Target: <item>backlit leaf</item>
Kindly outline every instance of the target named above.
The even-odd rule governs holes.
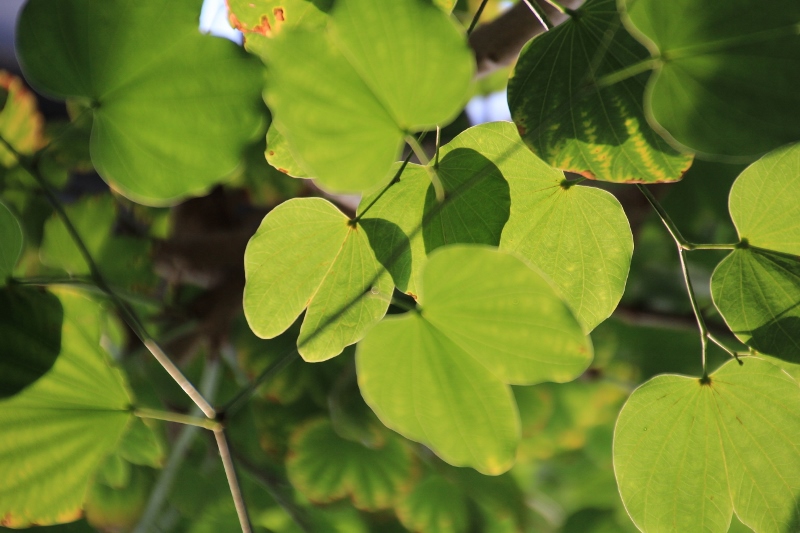
[[[38,110],[35,95],[25,87],[21,79],[3,70],[0,70],[0,92],[6,91],[5,106],[0,105],[0,136],[14,147],[20,154],[29,155],[33,153],[44,145],[43,130],[44,120]],[[9,168],[16,165],[16,157],[0,142],[0,165]]]
[[[620,413],[615,432],[614,466],[621,495],[629,514],[640,529],[647,533],[700,530],[727,533],[734,510],[742,522],[758,533],[796,531],[800,518],[800,449],[800,389],[797,382],[779,368],[757,358],[746,358],[743,367],[732,360],[711,375],[709,384],[686,376],[662,375],[648,381],[633,393]]]
[[[796,88],[800,83],[800,3],[793,0],[776,0],[767,7],[759,3],[741,2],[710,3],[703,0],[625,0],[619,3],[624,10],[623,19],[630,32],[649,49],[658,64],[648,84],[645,100],[653,126],[676,143],[698,152],[739,157],[755,156],[800,138],[800,106],[796,105]]]
[[[647,124],[643,107],[644,89],[648,74],[642,74],[602,88],[593,87],[593,83],[608,74],[646,58],[647,50],[621,28],[615,0],[589,0],[566,22],[534,39],[524,48],[509,83],[508,98],[513,118],[525,142],[534,153],[553,166],[603,181],[646,183],[678,181],[691,163],[692,156],[678,153]]]
[[[292,484],[304,495],[314,503],[329,503],[349,496],[356,508],[371,511],[390,508],[407,489],[415,473],[412,457],[400,438],[393,434],[387,434],[381,446],[371,449],[337,435],[329,420],[319,419],[301,426],[293,435],[287,460],[287,473]]]
[[[269,164],[281,172],[296,178],[309,178],[308,174],[300,165],[292,153],[287,140],[277,129],[274,125],[271,125],[267,133],[267,146],[265,156]]]
[[[86,490],[94,472],[108,454],[113,451],[131,417],[130,399],[122,373],[110,366],[108,356],[100,345],[103,310],[95,303],[73,292],[57,291],[64,309],[64,321],[61,338],[61,353],[50,371],[20,394],[0,402],[0,471],[0,523],[18,528],[33,523],[44,525],[71,521],[79,517]]]
[[[274,123],[291,145],[302,166],[328,188],[342,192],[354,192],[369,189],[385,180],[392,164],[398,157],[405,135],[449,122],[461,109],[469,94],[474,62],[463,34],[449,17],[426,0],[400,0],[383,4],[377,10],[370,0],[338,0],[335,5],[326,31],[302,29],[286,30],[270,41],[265,58],[269,75],[265,98],[274,116]]]
[[[321,361],[338,355],[344,347],[359,341],[370,327],[382,318],[388,307],[393,288],[391,279],[375,258],[363,228],[351,226],[347,217],[328,201],[317,198],[306,198],[287,201],[267,215],[248,245],[245,255],[245,270],[247,281],[244,297],[245,315],[254,333],[263,338],[273,338],[285,331],[307,307],[305,317],[298,340],[298,350],[306,361]]]
[[[173,203],[184,196],[202,194],[238,166],[244,148],[261,132],[264,111],[260,101],[262,78],[260,65],[230,42],[198,32],[201,0],[166,0],[131,3],[127,0],[65,0],[54,4],[46,0],[31,0],[25,5],[19,19],[17,51],[27,79],[42,92],[57,98],[77,97],[84,101],[93,118],[91,157],[100,175],[113,187],[137,202],[156,205]]]
[[[729,209],[743,244],[722,261],[714,272],[711,286],[714,302],[728,325],[739,339],[758,351],[794,362],[800,362],[800,192],[800,145],[796,144],[770,153],[743,171],[731,189]]]
[[[451,245],[432,254],[423,272],[419,295],[422,311],[389,317],[372,329],[358,346],[356,358],[359,386],[366,401],[384,424],[411,439],[428,446],[447,462],[457,466],[470,466],[485,474],[496,475],[508,470],[513,463],[520,434],[520,423],[509,384],[531,384],[546,381],[564,382],[576,378],[591,361],[591,346],[571,312],[544,278],[515,257],[484,246],[472,245]]]

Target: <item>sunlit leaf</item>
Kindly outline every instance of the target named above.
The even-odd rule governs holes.
[[[720,5],[699,0],[680,0],[669,2],[658,0],[623,0],[620,4],[624,12],[623,18],[629,31],[649,49],[658,64],[648,86],[645,101],[650,113],[651,122],[662,134],[693,151],[739,157],[758,155],[786,143],[800,139],[800,108],[796,104],[796,88],[800,83],[800,4],[792,0],[780,0],[770,3],[768,10],[758,3],[726,2]]]
[[[93,118],[91,153],[95,167],[110,185],[135,201],[155,205],[172,203],[185,196],[202,193],[234,170],[239,163],[243,149],[262,131],[263,109],[260,100],[262,77],[260,65],[230,42],[199,33],[198,25],[201,0],[165,0],[149,2],[66,0],[54,4],[46,0],[30,0],[19,17],[17,50],[27,79],[42,92],[58,98],[77,97],[83,99]]]
[[[0,369],[0,398],[6,398],[17,394],[40,378],[51,369],[61,350],[61,329],[63,317],[63,310],[58,298],[48,292],[34,288],[9,286],[0,289]]]
[[[5,106],[0,105],[0,137],[10,144],[20,154],[29,155],[41,148],[45,144],[43,134],[44,120],[38,110],[35,95],[25,87],[22,80],[4,70],[0,70],[0,92],[6,92]],[[0,143],[0,165],[9,168],[16,165],[17,159],[4,144]]]
[[[265,40],[273,38],[285,29],[300,27],[320,31],[325,27],[328,18],[326,14],[332,4],[332,0],[227,0],[227,5],[229,12],[229,21],[232,27],[242,32],[244,36],[245,47],[249,51],[258,55],[265,55],[268,49]]]
[[[372,329],[358,346],[356,358],[359,385],[365,400],[385,424],[408,438],[427,445],[446,461],[457,466],[470,466],[483,473],[496,475],[508,470],[513,463],[520,434],[519,421],[509,384],[530,384],[546,381],[564,382],[573,379],[585,369],[591,359],[591,346],[571,312],[544,278],[515,257],[484,246],[470,245],[452,245],[431,254],[423,273],[419,297],[422,310],[388,318]]]
[[[730,196],[730,212],[743,244],[722,261],[714,272],[711,286],[714,302],[728,325],[740,340],[760,352],[800,363],[800,195],[797,191],[800,184],[800,145],[792,145],[769,154],[747,168],[734,183]]]
[[[306,178],[310,177],[306,171],[301,167],[292,153],[287,140],[277,129],[274,125],[271,125],[267,133],[267,146],[265,156],[269,164],[281,172],[296,178]]]
[[[742,522],[757,532],[796,531],[800,518],[800,449],[800,388],[797,382],[779,368],[757,358],[746,358],[743,367],[732,360],[712,374],[707,384],[696,378],[674,375],[658,376],[637,389],[631,396],[620,414],[615,431],[614,466],[621,495],[629,514],[643,532],[703,530],[722,533],[727,532],[734,510]]]
[[[23,249],[23,236],[22,229],[19,222],[16,217],[5,204],[0,201],[0,287],[6,284],[8,277],[12,274]]]
[[[50,371],[23,392],[0,403],[0,477],[4,480],[0,487],[0,522],[17,528],[34,523],[45,525],[75,520],[80,514],[85,493],[91,477],[106,455],[113,451],[131,417],[129,396],[123,375],[109,365],[109,357],[101,347],[102,309],[95,303],[75,293],[59,290],[58,295],[64,310],[64,322],[61,338],[61,353]]]
[[[265,59],[270,74],[265,96],[274,117],[274,123],[291,145],[302,166],[328,188],[338,191],[359,191],[370,189],[386,179],[392,163],[397,159],[405,135],[448,122],[458,113],[469,95],[474,61],[462,33],[447,16],[426,0],[400,0],[383,4],[379,10],[368,0],[339,0],[335,5],[326,31],[302,29],[286,30],[270,41]]]
[[[675,181],[680,179],[691,163],[692,156],[678,153],[647,124],[643,107],[644,89],[648,74],[643,74],[598,89],[592,84],[604,76],[646,58],[647,50],[621,28],[615,0],[589,0],[573,17],[557,27],[534,39],[523,49],[509,84],[508,98],[513,118],[525,142],[534,153],[557,168],[579,173],[591,178],[605,181],[650,183]]]
[[[383,317],[388,307],[393,287],[390,277],[377,261],[362,228],[351,226],[348,218],[328,201],[316,198],[291,199],[269,213],[248,245],[245,257],[245,270],[247,281],[244,297],[244,311],[252,330],[261,338],[273,338],[285,331],[308,306],[298,342],[298,351],[308,361],[321,361],[338,355],[345,346],[359,341],[370,327]]]
[[[633,240],[627,218],[616,198],[605,191],[566,183],[563,172],[549,167],[523,147],[513,125],[504,121],[474,127],[462,133],[442,150],[443,155],[468,148],[478,152],[496,166],[510,187],[511,201],[510,215],[502,233],[500,248],[517,253],[537,267],[555,283],[588,332],[613,312],[624,291],[633,249]],[[473,179],[487,179],[471,171]]]
[[[394,282],[400,290],[416,297],[419,292],[420,277],[428,254],[439,247],[450,244],[479,244],[498,245],[503,227],[508,219],[511,206],[509,186],[496,166],[473,148],[459,148],[452,143],[442,149],[438,174],[449,198],[443,206],[437,202],[429,173],[422,167],[410,163],[404,170],[399,181],[390,187],[372,206],[361,221],[378,259],[391,272]],[[361,213],[378,198],[379,192],[364,198],[358,207]]]
[[[322,419],[308,423],[297,430],[292,438],[287,464],[287,473],[292,484],[311,501],[317,503],[326,503],[349,497],[357,509],[373,511],[392,507],[398,499],[408,488],[415,473],[413,461],[410,452],[396,435],[388,434],[381,446],[372,449],[338,436],[329,421]]]
[[[423,533],[462,533],[466,531],[469,524],[469,513],[466,500],[460,489],[439,476],[430,476],[415,487],[399,504],[396,509],[397,515],[401,522],[408,530]]]

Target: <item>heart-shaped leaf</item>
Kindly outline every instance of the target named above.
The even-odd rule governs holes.
[[[262,78],[260,63],[240,50],[232,42],[199,33],[198,22],[201,0],[164,0],[132,3],[127,0],[65,0],[54,4],[47,0],[29,0],[19,17],[17,50],[27,79],[43,92],[61,99],[75,97],[84,100],[93,117],[91,152],[96,169],[111,186],[137,202],[158,205],[172,203],[185,196],[200,194],[236,169],[244,149],[262,130],[264,108],[260,101]]]
[[[22,253],[23,247],[23,236],[22,229],[19,222],[14,214],[9,209],[6,205],[0,202],[0,287],[6,284],[8,277],[12,275],[17,262]]]
[[[698,152],[739,157],[758,155],[800,138],[800,106],[796,105],[796,88],[800,83],[800,3],[793,0],[777,0],[768,4],[740,2],[711,3],[704,0],[678,0],[666,3],[661,0],[625,0],[619,3],[623,9],[623,19],[630,32],[649,49],[657,65],[648,85],[645,101],[654,127],[676,143]]]
[[[0,345],[2,352],[0,359],[0,398],[6,398],[17,394],[48,372],[55,362],[61,350],[61,329],[63,317],[63,309],[57,297],[48,292],[33,288],[12,286],[0,289]]]
[[[800,519],[800,506],[797,499],[800,489],[800,388],[795,380],[776,366],[756,358],[745,358],[743,367],[730,360],[705,381],[679,375],[661,375],[647,382],[632,394],[619,415],[614,436],[614,466],[621,496],[628,512],[639,528],[646,533],[701,530],[727,533],[734,510],[742,522],[758,533],[795,530]]]
[[[292,437],[287,463],[287,473],[292,484],[304,495],[314,503],[329,503],[349,496],[356,508],[371,511],[390,508],[407,489],[415,473],[413,458],[399,437],[388,432],[381,446],[371,449],[352,441],[344,439],[336,434],[329,420],[319,419],[308,423],[297,429]]]
[[[590,344],[572,313],[544,278],[517,258],[489,247],[474,245],[452,245],[431,254],[423,272],[419,298],[423,310],[388,318],[372,329],[358,346],[356,358],[359,386],[366,401],[384,424],[411,439],[430,447],[447,462],[457,466],[470,466],[483,473],[497,475],[509,469],[513,463],[520,432],[519,420],[509,384],[531,384],[546,381],[564,382],[575,378],[586,368],[592,357]]]
[[[308,307],[298,340],[298,351],[306,361],[322,361],[338,355],[344,347],[360,340],[369,328],[380,320],[388,308],[393,288],[391,278],[376,259],[363,229],[352,225],[347,217],[328,201],[316,197],[286,201],[268,214],[249,243],[245,255],[245,272],[247,280],[244,297],[244,311],[253,333],[263,338],[273,338],[287,330],[304,309]]]
[[[388,178],[391,165],[397,158],[406,135],[449,122],[461,109],[469,95],[474,62],[462,31],[439,9],[426,0],[399,0],[383,4],[377,10],[370,0],[339,0],[335,4],[326,32],[297,28],[284,31],[268,43],[268,52],[264,58],[270,72],[265,98],[274,116],[274,123],[287,139],[304,168],[328,188],[342,192],[367,190]]]
[[[123,375],[109,365],[109,357],[101,347],[101,327],[104,311],[95,303],[73,292],[58,290],[58,296],[65,312],[61,338],[61,352],[51,370],[20,394],[0,402],[0,479],[0,523],[14,527],[23,527],[34,523],[43,525],[73,521],[80,515],[85,493],[93,474],[106,456],[114,450],[131,417],[131,401]]]
[[[692,156],[679,153],[658,135],[647,123],[643,106],[646,73],[600,88],[593,85],[602,77],[646,58],[647,50],[621,28],[615,0],[589,0],[566,22],[534,39],[523,49],[508,88],[508,99],[513,118],[525,142],[534,153],[555,167],[582,174],[593,179],[616,182],[641,183],[671,182],[679,180],[692,162]]]
[[[712,296],[717,307],[728,325],[740,340],[760,352],[800,363],[800,221],[800,144],[796,144],[774,151],[750,166],[738,177],[731,190],[729,206],[731,215],[742,240],[742,248],[734,251],[719,264],[712,277]]]

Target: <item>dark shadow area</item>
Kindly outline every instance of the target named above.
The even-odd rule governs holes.
[[[412,258],[409,238],[400,227],[392,222],[382,219],[369,218],[360,220],[359,224],[364,230],[377,259],[390,274],[396,286],[406,287],[410,279],[412,266]]]
[[[438,204],[432,184],[428,189],[425,200],[425,223],[423,227],[423,237],[426,253],[430,253],[437,248],[448,244],[463,243],[485,244],[495,246],[499,245],[501,234],[510,214],[511,199],[509,185],[496,165],[475,150],[463,148],[459,148],[450,152],[441,160],[438,173],[448,196],[458,194],[454,200],[445,204],[438,212],[429,217]],[[481,179],[473,183],[472,178],[480,174]]]

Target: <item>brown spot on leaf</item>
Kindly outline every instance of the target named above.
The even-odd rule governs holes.
[[[260,34],[264,36],[268,36],[271,33],[272,29],[267,16],[263,14],[258,24],[252,28],[252,32]]]
[[[409,291],[407,291],[406,294],[410,296],[416,301],[418,300],[418,295],[415,294]]]
[[[524,125],[520,124],[517,124],[517,128],[519,133],[521,137],[525,136],[525,135],[527,131]]]
[[[278,171],[288,175],[289,173],[290,172],[286,169],[278,167],[277,169]]]
[[[271,150],[267,153],[269,153],[269,156],[274,156],[275,154],[275,152]]]
[[[283,8],[281,7],[276,7],[273,11],[276,22],[284,22],[285,20],[285,12]]]

